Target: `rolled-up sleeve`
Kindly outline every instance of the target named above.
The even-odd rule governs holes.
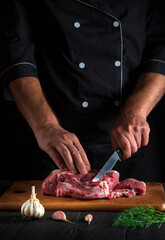
[[[155,0],[151,2],[153,2],[152,8],[149,9],[147,17],[146,40],[146,45],[145,50],[143,55],[143,59],[141,67],[141,72],[152,72],[159,73],[165,75],[165,15],[164,11],[165,7],[165,1],[163,0],[159,0],[155,1]]]
[[[0,33],[1,31],[0,38],[0,83],[6,86],[12,81],[16,79],[21,77],[25,77],[29,76],[38,77],[37,67],[35,60],[35,46],[33,36],[33,32],[32,28],[33,24],[33,10],[35,1],[27,0],[22,1],[18,0],[3,0],[0,6]]]

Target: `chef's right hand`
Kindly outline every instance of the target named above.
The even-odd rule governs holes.
[[[134,153],[141,147],[143,147],[147,145],[149,141],[149,135],[150,129],[149,125],[146,120],[146,118],[137,114],[133,114],[126,113],[123,111],[114,126],[111,132],[111,140],[114,151],[118,148],[120,148],[122,152],[122,158],[125,159],[129,158]]]
[[[73,173],[82,173],[84,174],[90,171],[90,164],[87,157],[85,152],[78,139],[76,135],[67,131],[57,124],[51,123],[51,124],[45,127],[43,127],[36,131],[35,134],[39,147],[48,154],[58,167],[61,170],[69,171]]]

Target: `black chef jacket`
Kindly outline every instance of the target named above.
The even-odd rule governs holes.
[[[122,106],[134,87],[139,75],[144,72],[152,72],[165,74],[165,24],[163,0],[117,0],[48,0],[2,0],[0,13],[2,34],[0,38],[0,80],[3,85],[5,98],[9,96],[8,84],[16,78],[28,76],[38,77],[48,101],[56,114],[62,126],[69,131],[73,132],[77,135],[87,154],[93,168],[101,168],[113,151],[110,139],[111,129],[120,113]],[[156,154],[156,145],[153,141],[154,128],[151,133],[149,146],[141,149],[129,159],[117,164],[115,168],[121,173],[121,178],[132,177],[150,181],[159,180],[161,175],[160,162]]]

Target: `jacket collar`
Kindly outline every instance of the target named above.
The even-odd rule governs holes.
[[[115,17],[109,3],[107,1],[109,0],[75,0],[78,2],[86,5],[90,7],[92,7],[106,13],[107,14],[109,14]]]

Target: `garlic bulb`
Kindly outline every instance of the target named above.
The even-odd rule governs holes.
[[[21,209],[21,214],[24,216],[31,218],[40,218],[44,215],[45,211],[45,210],[42,204],[41,205],[39,199],[36,198],[35,187],[36,186],[32,186],[32,191],[31,198],[24,203],[22,204]]]

